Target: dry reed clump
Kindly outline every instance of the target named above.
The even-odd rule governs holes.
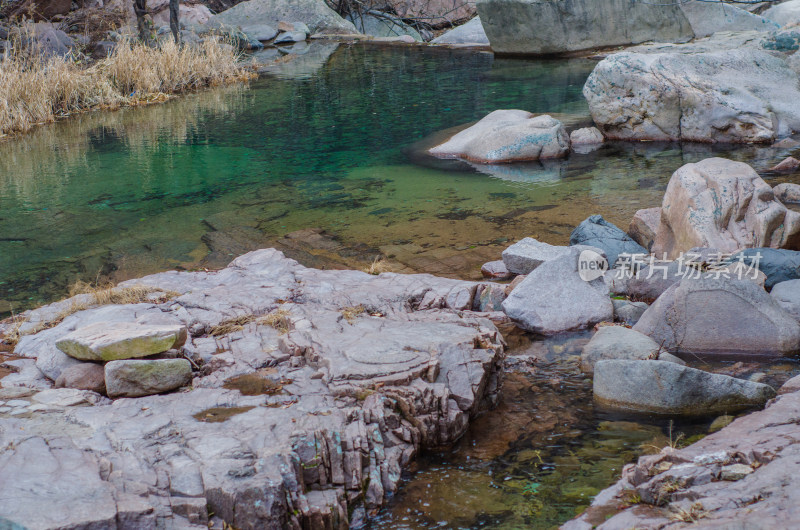
[[[242,331],[246,325],[254,321],[256,316],[252,315],[243,315],[241,316],[232,318],[221,322],[209,330],[209,334],[214,337],[220,337],[238,331]]]
[[[258,324],[268,325],[277,331],[282,335],[286,334],[290,331],[291,323],[289,311],[284,308],[280,308],[271,312],[258,320]]]
[[[371,264],[367,267],[362,270],[371,275],[379,275],[385,272],[392,272],[393,268],[385,258],[380,256],[375,258]]]
[[[136,42],[122,42],[117,45],[112,55],[91,65],[83,64],[74,57],[50,57],[34,52],[18,43],[0,57],[0,136],[25,132],[38,124],[45,123],[82,111],[101,108],[112,108],[161,101],[176,93],[250,79],[254,75],[238,63],[239,56],[235,49],[215,39],[208,39],[201,44],[190,46],[179,46],[168,40],[157,48],[151,48]]]

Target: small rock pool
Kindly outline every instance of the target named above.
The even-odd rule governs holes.
[[[581,513],[598,493],[618,480],[623,466],[633,462],[641,455],[657,453],[666,446],[683,447],[728,424],[735,417],[727,415],[693,418],[679,418],[624,414],[599,409],[593,405],[591,379],[579,371],[579,355],[593,332],[584,332],[529,342],[526,337],[509,351],[508,369],[499,406],[473,422],[467,434],[451,449],[423,454],[404,475],[398,494],[367,528],[375,530],[448,528],[471,529],[555,528]],[[789,378],[800,372],[800,364],[793,360],[724,362],[708,363],[696,359],[688,361],[690,366],[744,378],[756,378],[777,388]]]

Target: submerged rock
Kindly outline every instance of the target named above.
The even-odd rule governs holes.
[[[800,351],[800,325],[765,291],[755,283],[747,280],[698,279],[694,280],[684,280],[672,286],[650,306],[633,329],[649,336],[668,351],[684,353],[727,355],[787,355]]]
[[[456,134],[446,142],[431,149],[430,154],[445,158],[461,158],[474,162],[486,164],[516,162],[565,157],[569,150],[569,139],[563,124],[549,115],[537,115],[521,110],[498,110],[491,113],[474,125]]]
[[[706,372],[674,363],[655,360],[600,360],[594,366],[593,388],[595,400],[606,407],[643,413],[677,414],[693,416],[735,411],[762,405],[776,395],[776,391],[767,385]]]
[[[614,267],[620,254],[647,254],[647,250],[636,242],[622,230],[606,220],[600,215],[592,215],[586,219],[577,227],[573,231],[570,236],[570,245],[585,245],[601,249],[605,253],[610,267]]]
[[[649,337],[631,329],[621,326],[603,326],[595,334],[590,341],[583,349],[581,355],[581,370],[590,373],[594,371],[594,366],[598,361],[610,359],[641,360],[653,360],[658,358],[660,350],[659,345]]]
[[[509,295],[503,303],[503,308],[508,316],[526,330],[545,335],[550,335],[569,330],[584,328],[602,321],[609,321],[613,319],[613,306],[609,297],[608,290],[601,277],[590,282],[584,281],[578,273],[578,256],[585,247],[571,247],[569,251],[562,256],[544,263],[531,272]]]
[[[632,3],[626,0],[574,0],[567,2],[558,2],[535,0],[478,0],[477,8],[493,50],[498,53],[515,54],[558,54],[566,52],[641,43],[647,41],[668,42],[685,42],[695,37],[690,25],[678,4],[659,5],[640,2]]]
[[[785,159],[776,165],[770,168],[770,171],[787,172],[791,172],[800,167],[800,161],[795,158],[790,156]]]
[[[800,214],[789,210],[776,200],[771,187],[747,164],[719,158],[713,158],[683,166],[672,175],[663,200],[660,224],[652,251],[660,257],[665,254],[672,260],[693,247],[710,247],[725,253],[732,253],[746,247],[794,247],[800,245]]]
[[[176,389],[189,383],[192,377],[191,365],[187,359],[158,359],[154,360],[125,360],[111,361],[104,366],[107,395],[112,398],[125,397],[139,397],[163,393]]]
[[[769,402],[765,409],[737,419],[722,429],[685,448],[663,450],[660,454],[642,456],[636,464],[624,468],[619,482],[597,495],[592,505],[577,519],[566,524],[563,528],[574,530],[588,528],[661,528],[684,525],[675,521],[677,512],[700,517],[692,525],[701,528],[792,528],[796,526],[798,505],[800,494],[796,488],[788,487],[800,471],[799,461],[800,449],[797,438],[791,434],[796,430],[796,419],[800,413],[800,393],[795,392],[781,396]],[[735,482],[720,480],[722,469],[734,465],[746,475]],[[637,496],[642,502],[633,508],[625,501],[625,489]],[[748,473],[737,465],[747,465],[753,472]]]
[[[607,139],[747,143],[770,143],[779,137],[800,129],[800,108],[795,104],[800,98],[800,85],[797,81],[797,74],[788,67],[785,61],[762,51],[744,48],[700,53],[641,53],[625,52],[612,55],[599,63],[585,84],[584,91],[594,120]]]
[[[179,325],[147,325],[123,322],[111,323],[98,322],[77,329],[58,340],[55,345],[59,350],[76,359],[88,361],[106,361],[144,357],[164,352],[170,349],[180,347],[186,340],[186,329]]]

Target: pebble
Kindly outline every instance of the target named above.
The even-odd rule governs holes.
[[[753,469],[749,466],[744,464],[734,464],[732,465],[724,466],[721,471],[721,480],[734,481],[740,480],[749,474],[753,473]]]

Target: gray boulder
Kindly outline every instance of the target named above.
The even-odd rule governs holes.
[[[460,158],[483,164],[494,164],[566,157],[569,151],[569,139],[563,124],[549,115],[537,115],[521,110],[498,110],[491,113],[472,126],[456,134],[444,143],[432,148],[429,152],[435,156],[443,158]]]
[[[746,249],[733,256],[733,260],[740,260],[749,266],[757,268],[766,275],[765,288],[770,289],[777,284],[791,280],[800,279],[800,252],[783,249],[765,248],[756,248]]]
[[[578,259],[581,249],[571,248],[569,252],[558,258],[545,262],[534,270],[514,289],[503,303],[503,308],[507,315],[521,327],[527,330],[544,335],[550,335],[569,330],[584,328],[602,321],[609,321],[613,319],[613,307],[602,277],[586,283],[578,274]]]
[[[265,24],[254,24],[252,25],[241,26],[242,31],[250,37],[259,41],[269,41],[275,38],[278,34],[278,30],[272,26]]]
[[[337,34],[354,34],[358,32],[351,22],[345,20],[334,11],[328,7],[324,0],[248,0],[218,14],[212,19],[224,24],[243,27],[258,24],[265,24],[277,28],[280,22],[287,20],[304,22],[314,32]]]
[[[581,352],[581,369],[585,372],[590,373],[594,371],[594,366],[598,361],[610,359],[641,360],[654,360],[658,358],[660,349],[658,344],[649,337],[631,329],[621,326],[604,326],[599,329]]]
[[[764,12],[763,16],[768,19],[773,21],[781,26],[788,26],[788,25],[800,23],[800,0],[790,0],[773,6]]]
[[[661,207],[655,207],[646,209],[638,210],[634,215],[628,229],[628,235],[636,242],[649,251],[652,248],[661,219]]]
[[[306,40],[307,36],[306,32],[298,31],[294,31],[290,32],[284,32],[277,36],[274,41],[274,44],[286,44],[291,43],[302,42]]]
[[[777,138],[800,129],[800,108],[796,104],[800,96],[800,86],[797,76],[782,59],[757,50],[744,48],[700,53],[641,53],[625,52],[612,55],[599,63],[584,85],[584,92],[594,121],[608,139],[751,143],[772,142]]]
[[[503,280],[513,278],[514,274],[508,270],[504,261],[500,260],[493,261],[482,264],[481,271],[483,277],[499,280]]]
[[[649,304],[642,302],[633,302],[626,300],[612,299],[612,303],[614,308],[614,313],[615,321],[630,325],[635,325],[647,309]]]
[[[602,249],[607,257],[609,266],[613,268],[620,254],[648,254],[647,250],[636,242],[622,230],[606,220],[600,215],[592,215],[572,231],[570,238],[570,245],[585,245]]]
[[[56,342],[56,347],[71,357],[86,361],[107,361],[150,356],[181,346],[185,342],[187,334],[186,329],[180,325],[146,325],[134,322],[121,322],[111,323],[99,322],[76,329]]]
[[[693,416],[736,411],[756,406],[761,406],[776,395],[775,389],[767,385],[706,372],[670,362],[647,360],[603,360],[595,364],[593,386],[595,400],[602,405],[611,408],[644,413],[676,414]]]
[[[574,130],[570,134],[570,143],[574,152],[581,154],[585,154],[593,151],[600,147],[604,142],[605,140],[601,131],[595,127],[587,127]]]
[[[101,394],[105,394],[105,389],[104,368],[102,364],[90,363],[81,363],[79,364],[70,366],[63,370],[59,376],[55,381],[55,388],[70,388],[74,389],[89,390]]]
[[[654,40],[660,42],[685,42],[693,38],[694,34],[689,23],[678,4],[651,4],[626,0],[571,0],[558,2],[550,0],[478,0],[477,9],[494,52],[510,54],[554,54],[605,47],[635,44]]]
[[[681,9],[689,21],[696,38],[705,37],[721,31],[770,31],[778,29],[779,25],[764,17],[750,13],[734,5],[717,2],[691,1],[681,3]]]
[[[800,185],[792,183],[781,183],[774,187],[773,190],[776,199],[785,203],[800,203]]]
[[[176,389],[189,383],[192,378],[191,364],[185,359],[156,359],[154,360],[121,360],[108,362],[105,366],[105,380],[107,393],[110,398],[127,397],[138,397],[163,393]]]
[[[478,45],[485,46],[489,45],[489,40],[481,22],[480,17],[474,17],[472,20],[445,33],[430,41],[434,44],[463,45]]]
[[[667,350],[673,352],[735,356],[740,355],[788,355],[800,351],[800,324],[755,282],[744,280],[704,279],[684,280],[672,286],[650,306],[633,329],[649,336]]]
[[[777,284],[772,288],[771,295],[779,305],[796,319],[800,322],[800,279],[782,282]]]
[[[560,257],[569,252],[569,247],[550,245],[546,243],[540,242],[533,238],[527,237],[512,245],[503,251],[502,258],[506,268],[510,272],[516,274],[527,274],[543,263]]]

